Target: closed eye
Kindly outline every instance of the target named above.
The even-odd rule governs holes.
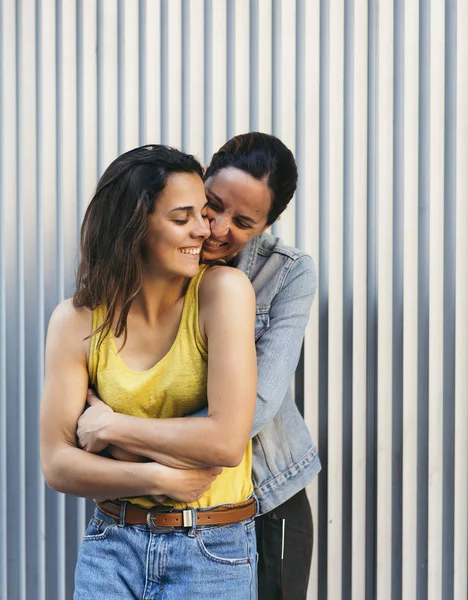
[[[241,229],[251,229],[252,227],[251,225],[242,221],[236,220],[234,220],[235,223],[237,227],[238,227]]]
[[[222,207],[218,204],[215,203],[211,198],[207,197],[207,205],[212,209],[218,212],[220,212],[222,211]]]

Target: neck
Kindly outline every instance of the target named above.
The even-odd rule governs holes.
[[[141,289],[132,304],[131,312],[141,314],[149,324],[156,322],[184,296],[189,280],[188,278],[182,277],[163,278],[145,274],[143,280]]]

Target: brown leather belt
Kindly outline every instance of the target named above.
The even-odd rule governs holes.
[[[252,498],[242,503],[222,505],[211,509],[176,509],[171,506],[160,505],[147,509],[126,502],[124,508],[119,501],[112,501],[96,502],[97,507],[105,514],[120,522],[122,512],[124,523],[132,525],[147,525],[153,533],[165,533],[173,531],[176,527],[188,527],[212,525],[225,525],[239,522],[253,517],[256,513],[256,501]]]

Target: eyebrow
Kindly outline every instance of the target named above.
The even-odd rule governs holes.
[[[188,212],[186,211],[193,212],[194,210],[194,206],[180,206],[182,207],[177,207],[169,211],[169,214],[175,212],[183,211]],[[205,204],[202,208],[202,210],[206,207],[207,203],[205,203]]]
[[[254,219],[248,216],[244,215],[238,215],[237,218],[242,220],[247,221],[254,225],[255,225],[259,224]],[[206,190],[207,195],[211,195],[212,196],[219,202],[224,205],[224,203],[221,197],[220,197],[215,193],[211,190],[210,189]]]

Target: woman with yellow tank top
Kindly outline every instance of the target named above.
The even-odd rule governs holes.
[[[250,282],[242,272],[228,267],[199,267],[201,245],[209,234],[201,167],[193,157],[160,145],[137,148],[117,158],[102,176],[84,219],[81,237],[81,256],[75,296],[61,303],[51,316],[46,344],[46,374],[41,409],[41,463],[48,485],[61,492],[99,499],[81,547],[75,577],[75,599],[160,598],[167,600],[216,598],[230,600],[256,598],[255,502],[252,496],[250,434],[256,399],[256,364],[254,338],[255,297]],[[180,461],[170,444],[150,462],[114,461],[112,446],[108,456],[94,454],[107,448],[113,434],[119,439],[133,434],[132,420],[144,421],[147,435],[156,419],[164,418],[171,439],[182,437],[192,459]],[[89,381],[103,401],[81,449],[77,445],[76,431]],[[189,418],[184,417],[208,403],[209,417]]]

